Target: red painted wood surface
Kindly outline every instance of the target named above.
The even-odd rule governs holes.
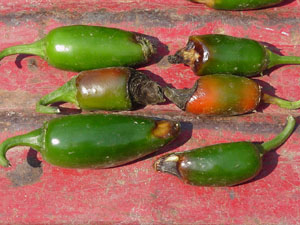
[[[149,106],[141,110],[123,113],[160,117],[183,121],[183,131],[178,140],[160,151],[155,155],[125,166],[102,170],[75,170],[58,168],[43,162],[39,154],[25,147],[17,147],[7,152],[13,166],[9,168],[0,168],[0,224],[171,224],[300,224],[300,131],[298,127],[290,139],[275,152],[265,155],[263,169],[257,178],[245,184],[232,187],[220,188],[195,187],[184,184],[174,176],[154,172],[152,165],[155,158],[167,151],[181,151],[216,143],[245,140],[254,141],[268,140],[276,135],[283,128],[286,116],[290,114],[299,117],[300,110],[291,111],[263,104],[258,108],[258,112],[236,117],[198,117],[184,113],[170,103],[158,106]],[[143,68],[148,75],[164,85],[168,83],[178,88],[191,87],[197,78],[188,67],[181,65],[170,65],[166,59],[166,55],[174,53],[177,49],[185,45],[188,36],[194,34],[219,33],[249,38],[268,43],[271,49],[286,55],[300,55],[300,0],[289,0],[280,6],[262,10],[243,12],[228,12],[212,10],[202,5],[183,0],[154,0],[150,1],[138,0],[72,0],[68,1],[50,0],[0,0],[0,49],[16,44],[29,43],[42,37],[50,30],[61,25],[81,24],[100,25],[125,29],[150,35],[156,43],[161,57],[156,58],[156,63]],[[54,90],[72,77],[74,73],[59,70],[51,67],[38,57],[8,56],[0,62],[0,142],[8,137],[24,133],[41,126],[43,121],[55,117],[34,113],[35,103],[43,95]],[[266,76],[256,78],[263,87],[265,92],[293,100],[300,99],[300,66],[289,65],[275,68]]]

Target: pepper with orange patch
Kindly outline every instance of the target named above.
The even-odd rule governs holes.
[[[199,115],[199,114],[206,115],[238,115],[250,112],[256,109],[261,100],[266,103],[275,104],[283,108],[292,109],[296,109],[300,107],[300,101],[293,102],[281,99],[261,92],[261,88],[254,80],[244,77],[226,74],[217,74],[213,75],[208,75],[200,77],[192,88],[188,89],[177,89],[166,87],[164,89],[164,93],[166,97],[184,111]]]

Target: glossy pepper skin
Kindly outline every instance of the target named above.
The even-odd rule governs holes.
[[[130,110],[150,104],[157,104],[165,101],[161,87],[155,82],[151,80],[144,74],[131,68],[123,67],[114,67],[110,68],[106,68],[80,72],[80,73],[55,91],[52,92],[40,99],[36,106],[37,112],[46,113],[58,113],[60,112],[59,108],[46,105],[56,102],[69,102],[73,103],[80,108],[86,110],[104,110],[113,111]]]
[[[117,66],[132,66],[142,64],[148,62],[151,56],[155,51],[153,46],[150,41],[141,35],[119,29],[97,26],[75,25],[61,27],[51,30],[45,37],[31,44],[13,46],[5,49],[0,52],[0,59],[6,56],[20,53],[37,55],[41,57],[51,65],[57,68],[70,71],[80,71]]]
[[[106,168],[121,165],[142,157],[155,151],[168,143],[178,135],[180,128],[178,123],[165,120],[157,120],[134,116],[113,115],[92,114],[88,115],[79,115],[65,116],[53,119],[45,123],[43,127],[26,134],[10,138],[4,141],[0,146],[0,165],[8,167],[9,163],[5,156],[8,149],[18,145],[29,146],[40,152],[44,160],[53,165],[69,168]]]
[[[255,76],[261,74],[266,70],[276,65],[285,64],[300,64],[300,57],[292,56],[281,56],[272,52],[260,43],[254,40],[243,38],[239,38],[226,35],[216,34],[210,34],[206,35],[200,35],[190,36],[186,47],[177,51],[175,55],[169,57],[168,59],[170,63],[183,63],[191,67],[196,75],[219,74],[231,74],[250,77],[251,76]]]
[[[209,7],[212,8],[220,10],[250,10],[263,8],[271,6],[273,6],[282,2],[284,1],[282,0],[192,0],[192,1],[205,4]]]
[[[276,137],[268,142],[262,144],[247,142],[242,142],[224,143],[195,149],[188,151],[171,153],[161,157],[154,164],[154,168],[158,171],[169,173],[175,175],[186,183],[201,186],[231,186],[243,183],[255,177],[262,169],[262,156],[269,151],[278,147],[285,142],[292,132],[295,125],[295,120],[292,116],[288,116],[287,124],[283,131]]]
[[[211,75],[202,76],[198,79],[193,87],[189,89],[177,89],[166,87],[164,89],[164,93],[166,97],[184,111],[198,115],[219,115],[228,116],[244,114],[255,110],[261,101],[261,100],[266,103],[275,104],[282,108],[293,109],[298,109],[300,106],[300,101],[295,101],[293,102],[281,99],[261,92],[261,88],[254,80],[244,77],[226,74],[217,74]]]

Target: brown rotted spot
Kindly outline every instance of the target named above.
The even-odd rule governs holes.
[[[152,131],[152,133],[155,137],[160,138],[166,139],[170,137],[175,137],[179,134],[180,128],[180,124],[176,122],[164,120],[159,120],[161,121],[156,121],[156,125],[155,127]]]
[[[161,86],[149,78],[149,77],[142,73],[133,69],[131,69],[131,75],[128,84],[128,89],[130,97],[134,105],[138,104],[143,106],[153,104],[151,105],[156,104],[164,102],[165,100],[162,90]]]
[[[178,64],[183,63],[186,65],[190,66],[193,71],[198,71],[198,70],[201,66],[203,62],[204,51],[205,47],[200,41],[196,39],[194,41],[193,36],[192,36],[185,47],[179,50],[174,54],[176,55],[169,56],[168,59],[169,63],[174,64]]]

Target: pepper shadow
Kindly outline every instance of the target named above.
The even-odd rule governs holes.
[[[27,154],[27,162],[30,166],[35,168],[40,167],[41,167],[42,160],[41,162],[37,157],[38,152],[35,150],[31,148],[30,148]]]
[[[82,113],[82,109],[74,108],[69,108],[60,106],[66,103],[64,102],[56,102],[54,103],[49,105],[49,106],[53,106],[59,108],[60,112],[60,113],[57,114],[66,115],[78,114]]]
[[[22,63],[21,63],[23,59],[27,58],[28,57],[35,56],[31,54],[18,54],[15,60],[15,62],[16,66],[20,69],[22,69]]]
[[[240,184],[235,185],[233,186],[237,186],[249,183],[254,182],[258,180],[262,179],[266,177],[274,171],[278,164],[279,159],[280,155],[275,151],[281,147],[279,145],[279,147],[266,153],[262,158],[262,168],[258,175],[256,176],[252,179],[247,181]],[[295,124],[294,133],[297,128],[298,128],[300,120],[300,117],[296,117],[296,126]],[[259,145],[263,143],[264,142],[254,142],[254,144]],[[284,144],[285,143],[281,144],[284,145]]]
[[[296,0],[287,0],[285,1],[284,1],[272,7],[279,7],[284,6],[290,4]]]
[[[191,138],[193,129],[193,124],[189,122],[180,122],[181,128],[181,130],[177,138],[170,143],[165,146],[161,148],[157,151],[153,153],[147,155],[143,157],[127,163],[117,166],[108,168],[106,169],[116,168],[124,166],[129,165],[155,157],[159,155],[164,154],[177,148],[185,144]]]
[[[256,79],[252,79],[257,83],[258,83],[259,87],[260,85],[262,89],[261,90],[261,95],[265,94],[264,93],[269,95],[272,96],[277,96],[275,95],[276,89],[268,83],[264,81]],[[268,103],[263,103],[265,102],[261,99],[259,104],[257,108],[256,107],[256,111],[260,112],[264,112],[262,111],[267,108],[270,104]]]

